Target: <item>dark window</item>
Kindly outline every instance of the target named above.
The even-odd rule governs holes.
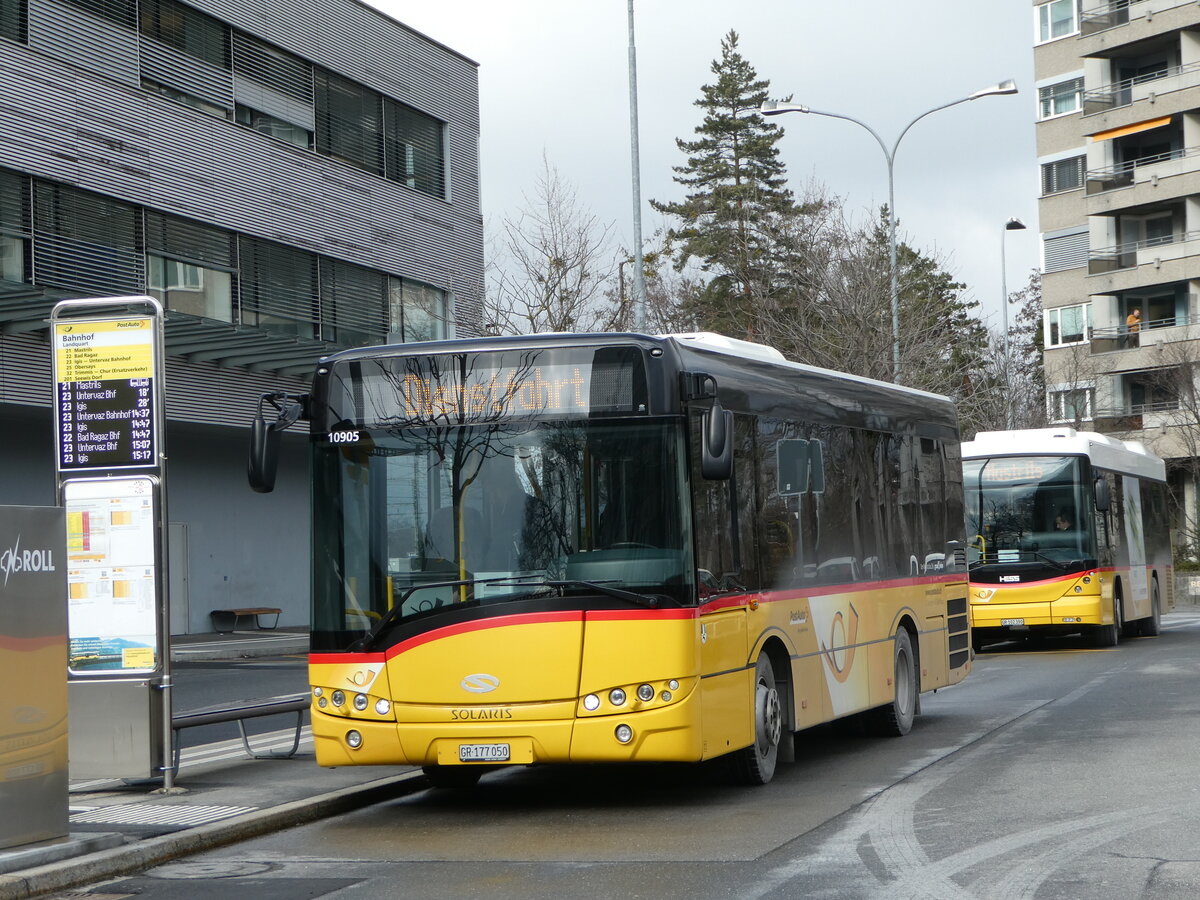
[[[319,151],[376,174],[383,174],[382,141],[382,96],[359,84],[318,68],[316,72],[316,143]]]
[[[238,103],[236,110],[236,121],[257,131],[301,148],[311,149],[313,145],[312,132],[302,127]]]
[[[0,37],[23,43],[27,42],[27,19],[28,13],[26,0],[0,0]]]
[[[140,30],[144,34],[195,58],[224,69],[230,69],[230,29],[218,20],[173,0],[141,0],[140,11]]]
[[[248,35],[234,31],[233,36],[233,71],[240,76],[250,79],[308,104],[313,103],[313,66],[304,60]]]
[[[387,276],[379,272],[339,260],[321,259],[321,276],[322,338],[344,345],[359,345],[382,342],[387,335]]]
[[[239,240],[241,299],[241,322],[267,330],[310,338],[315,337],[318,318],[318,292],[317,257],[313,254],[279,244],[244,237]]]
[[[30,217],[29,203],[30,179],[26,176],[0,169],[0,281],[20,283],[28,282]]]
[[[434,196],[445,197],[444,125],[439,120],[389,99],[385,103],[385,128],[387,177]]]
[[[136,0],[68,0],[72,5],[119,25],[130,28],[136,28],[137,5]],[[9,4],[10,0],[3,0],[5,5]],[[22,1],[21,6],[26,5]]]

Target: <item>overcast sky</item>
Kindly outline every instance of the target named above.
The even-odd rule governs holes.
[[[934,113],[914,126],[900,144],[895,167],[896,209],[904,238],[924,251],[941,254],[995,326],[1000,322],[1002,229],[1009,216],[1019,216],[1029,228],[1006,237],[1008,291],[1022,287],[1040,259],[1036,207],[1038,176],[1034,139],[1036,100],[1032,72],[1033,17],[1031,4],[1006,0],[853,0],[841,4],[791,0],[635,0],[644,235],[662,223],[647,201],[681,199],[671,168],[685,161],[674,140],[691,137],[703,114],[694,104],[729,29],[739,32],[741,53],[771,85],[771,95],[863,120],[890,146],[907,123],[924,111],[1011,77],[1018,81],[1019,95],[984,98]],[[577,190],[580,203],[614,225],[624,246],[632,245],[629,119],[627,0],[371,0],[380,10],[479,63],[484,223],[492,227],[521,207],[540,170],[543,154]],[[793,114],[775,120],[787,131],[779,146],[796,192],[812,178],[824,184],[861,218],[888,199],[885,155],[867,131],[847,121]]]

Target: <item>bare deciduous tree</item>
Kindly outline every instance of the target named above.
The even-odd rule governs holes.
[[[613,225],[604,223],[579,203],[575,190],[545,158],[532,196],[526,195],[524,207],[513,217],[504,219],[497,247],[493,246],[492,289],[483,305],[483,320],[486,331],[512,334],[563,331],[591,331],[602,327],[604,292],[617,266],[610,242]]]

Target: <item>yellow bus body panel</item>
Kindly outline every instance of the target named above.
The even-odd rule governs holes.
[[[1005,620],[1022,620],[1025,627],[1076,625],[1104,625],[1112,623],[1112,578],[1106,573],[1102,576],[1093,571],[1072,576],[1022,584],[1001,585],[989,584],[971,584],[971,609],[972,628],[1002,628]]]

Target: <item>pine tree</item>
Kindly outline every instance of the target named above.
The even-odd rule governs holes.
[[[686,165],[674,167],[676,182],[688,189],[684,202],[651,201],[655,209],[679,221],[667,236],[678,248],[674,263],[680,269],[695,261],[707,279],[702,290],[692,296],[687,313],[705,327],[737,336],[754,337],[754,305],[778,290],[780,262],[787,252],[778,243],[778,220],[798,212],[776,145],[784,132],[758,113],[770,87],[738,51],[738,34],[732,30],[721,41],[721,57],[712,63],[713,83],[702,86],[702,97],[694,102],[706,113],[693,141],[677,139],[678,148],[689,156]]]

